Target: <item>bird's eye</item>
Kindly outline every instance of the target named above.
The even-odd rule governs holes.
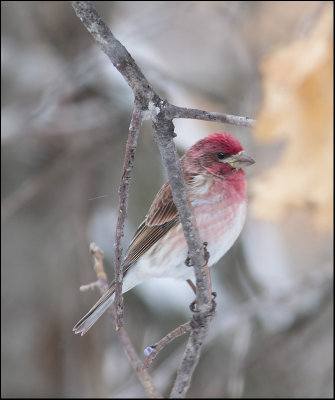
[[[227,157],[229,155],[226,153],[221,152],[217,153],[218,160],[219,159],[221,160]]]

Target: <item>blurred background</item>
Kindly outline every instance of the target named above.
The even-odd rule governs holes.
[[[210,133],[226,131],[237,137],[256,164],[247,170],[249,189],[249,214],[241,237],[212,271],[213,290],[217,291],[217,316],[213,322],[187,397],[266,398],[330,398],[333,394],[333,2],[321,1],[260,2],[246,1],[160,1],[154,2],[108,1],[95,3],[98,11],[113,33],[127,48],[160,95],[177,105],[251,117],[259,121],[254,129],[190,120],[175,120],[178,148],[181,154],[198,139]],[[69,2],[4,2],[1,6],[1,195],[2,202],[1,279],[1,397],[141,397],[146,396],[119,343],[108,315],[104,315],[89,333],[82,337],[73,335],[72,328],[100,296],[97,292],[79,292],[79,286],[96,280],[88,245],[92,240],[104,251],[106,272],[111,280],[113,275],[113,249],[118,202],[118,189],[133,101],[132,92],[77,18]],[[148,346],[191,317],[188,307],[194,297],[187,283],[156,279],[132,290],[125,295],[125,324],[139,354]],[[166,176],[149,123],[145,123],[140,135],[130,191],[128,216],[123,244],[125,249]],[[168,397],[187,339],[185,335],[160,352],[150,370],[158,389]]]

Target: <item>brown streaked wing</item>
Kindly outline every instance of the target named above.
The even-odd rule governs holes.
[[[173,197],[169,182],[165,182],[157,194],[146,216],[145,221],[148,226],[156,225],[160,225],[175,218],[178,214],[177,209],[173,201]],[[184,176],[186,185],[192,184],[192,179],[198,174],[190,173],[186,173]]]
[[[157,194],[144,220],[138,228],[126,253],[123,263],[124,274],[128,269],[133,264],[149,249],[173,227],[179,220],[177,209],[173,201],[173,198],[169,182],[165,182]]]
[[[126,253],[125,258],[123,262],[123,269],[124,273],[128,270],[131,265],[135,263],[138,259],[172,228],[174,226],[179,222],[179,216],[177,215],[176,217],[169,221],[162,224],[163,225],[148,226],[145,221],[140,225]]]
[[[147,251],[175,225],[179,223],[179,217],[177,209],[173,201],[173,197],[169,182],[165,182],[157,194],[153,202],[145,219],[138,228],[126,253],[123,263],[123,269],[124,273]],[[187,174],[185,177],[186,183],[191,183],[192,177],[196,174]]]
[[[157,194],[146,216],[145,221],[148,226],[158,225],[162,225],[166,222],[171,220],[179,214],[173,200],[172,192],[170,187],[169,182],[165,182],[165,184],[161,188]]]

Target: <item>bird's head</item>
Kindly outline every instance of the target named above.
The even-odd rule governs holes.
[[[206,172],[213,175],[221,177],[227,176],[240,169],[255,163],[253,159],[245,154],[240,142],[235,138],[229,134],[225,133],[213,133],[195,143],[185,154],[182,161],[184,168],[195,173],[202,173]]]

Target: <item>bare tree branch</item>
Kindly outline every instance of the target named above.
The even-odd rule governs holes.
[[[78,17],[100,46],[104,52],[109,58],[115,67],[122,75],[132,90],[135,96],[135,102],[139,102],[143,109],[148,109],[148,103],[154,99],[159,100],[157,95],[130,54],[126,49],[114,36],[108,27],[98,14],[94,5],[89,1],[72,1],[71,3]]]
[[[117,311],[116,324],[117,331],[123,324],[123,307],[122,284],[123,279],[122,264],[122,245],[121,241],[124,234],[124,225],[127,214],[128,201],[129,185],[131,176],[131,172],[133,168],[135,154],[138,136],[142,125],[143,117],[143,111],[139,110],[135,104],[129,131],[123,168],[123,173],[120,184],[119,191],[119,208],[114,248],[115,252],[114,266],[115,270],[115,303]]]
[[[219,122],[241,126],[250,127],[254,125],[256,121],[248,117],[246,117],[231,115],[214,112],[210,112],[196,109],[185,108],[176,106],[168,103],[167,110],[167,115],[173,118],[185,118],[201,120],[215,122]]]
[[[77,15],[127,82],[134,94],[135,109],[131,126],[134,126],[134,133],[130,128],[130,136],[128,143],[131,149],[125,159],[124,171],[120,187],[120,209],[115,243],[116,275],[116,281],[118,285],[117,304],[117,325],[119,336],[136,371],[140,365],[135,355],[136,353],[122,324],[122,301],[121,288],[122,282],[121,259],[122,250],[121,243],[123,232],[124,219],[127,211],[127,196],[130,172],[132,167],[131,158],[135,151],[137,134],[143,118],[151,119],[154,132],[155,140],[159,148],[172,190],[173,199],[178,211],[189,251],[189,257],[195,272],[197,289],[196,298],[197,308],[190,323],[192,329],[182,362],[178,370],[176,381],[172,393],[172,397],[184,397],[189,387],[193,372],[198,362],[202,345],[206,337],[210,320],[213,315],[211,296],[211,289],[209,269],[207,264],[208,258],[200,238],[192,208],[187,199],[183,174],[173,139],[175,136],[173,118],[190,118],[231,123],[237,125],[250,126],[254,121],[247,118],[178,107],[171,104],[159,97],[145,77],[129,53],[124,47],[113,35],[98,14],[94,6],[88,1],[73,1],[72,5]]]
[[[204,266],[208,263],[204,258],[203,249],[203,244],[201,244],[200,237],[196,224],[194,214],[191,210],[191,206],[188,201],[183,174],[174,142],[170,138],[175,136],[173,124],[171,120],[165,118],[164,114],[160,113],[157,117],[153,119],[154,135],[159,148],[164,166],[166,167],[171,188],[174,194],[174,201],[178,209],[186,240],[189,250],[189,255],[193,266],[198,266],[195,270],[197,289],[197,302],[198,310],[202,313],[208,312],[211,308],[211,294],[209,274],[205,270]]]
[[[177,374],[176,381],[172,394],[175,397],[184,397],[189,387],[193,372],[199,360],[201,348],[208,331],[208,319],[211,309],[211,290],[209,270],[207,263],[204,259],[203,249],[193,212],[186,195],[185,184],[181,167],[174,143],[171,139],[174,135],[174,127],[172,121],[165,118],[165,114],[161,113],[153,119],[154,135],[160,151],[164,166],[166,167],[170,184],[173,194],[174,201],[177,207],[184,232],[185,237],[189,250],[189,256],[195,271],[197,291],[196,295],[197,301],[197,310],[193,317],[193,322],[191,334],[187,346],[188,352],[184,354],[182,362]]]

